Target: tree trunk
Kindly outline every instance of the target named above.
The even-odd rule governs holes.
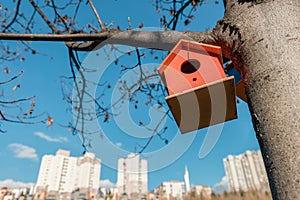
[[[250,110],[256,134],[262,153],[268,177],[273,199],[291,200],[300,199],[300,100],[300,1],[296,0],[269,0],[256,2],[248,0],[228,0],[226,3],[226,12],[224,18],[218,22],[214,30],[216,40],[219,41],[227,56],[233,59],[234,64],[242,74],[246,87],[246,91]]]

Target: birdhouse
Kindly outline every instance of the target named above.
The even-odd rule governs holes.
[[[234,76],[226,77],[223,67],[221,47],[205,44],[184,40],[180,40],[178,44],[174,47],[162,63],[158,69],[160,76],[166,87],[169,95],[166,98],[167,103],[182,134],[185,133],[237,118]]]

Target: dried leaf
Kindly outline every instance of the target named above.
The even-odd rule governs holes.
[[[191,21],[188,19],[187,18],[184,22],[185,26],[186,25],[190,24]]]
[[[120,60],[116,59],[114,62],[115,65],[118,65],[118,61]]]
[[[4,70],[5,73],[8,74],[10,73],[10,70],[6,67]]]
[[[49,116],[48,117],[46,124],[49,125],[53,124],[54,120],[54,119]]]
[[[105,118],[103,122],[107,122],[110,118],[110,116],[107,112],[105,115]]]
[[[172,16],[176,13],[175,12],[171,7],[170,11],[170,15]]]
[[[155,84],[151,83],[150,86],[151,89],[154,89],[155,88]]]
[[[16,90],[18,88],[20,88],[20,84],[17,84],[11,89]]]
[[[200,3],[200,0],[194,0],[192,3],[193,6],[195,6]]]

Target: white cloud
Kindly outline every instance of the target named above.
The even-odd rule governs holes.
[[[15,156],[15,157],[20,158],[22,158],[36,160],[38,159],[37,153],[36,155],[36,150],[34,148],[21,144],[15,143],[11,143],[13,144],[9,144],[8,147],[14,152]]]
[[[118,142],[114,144],[120,148],[122,145],[122,143],[121,142]]]
[[[12,188],[10,189],[30,187],[34,185],[34,183],[27,183],[11,180],[13,179],[8,179],[1,181],[0,179],[0,188],[5,187]]]
[[[49,136],[42,132],[36,132],[33,134],[39,137],[48,141],[49,142],[58,142],[63,143],[61,142],[66,142],[69,140],[65,137],[54,138],[50,136]]]
[[[228,180],[226,176],[224,176],[220,182],[216,184],[215,184],[213,188],[214,188],[214,192],[218,194],[223,193],[225,192],[223,191],[229,191],[229,185]]]
[[[104,179],[106,180],[100,180],[100,187],[107,188],[115,187],[115,184],[110,181],[109,179]]]

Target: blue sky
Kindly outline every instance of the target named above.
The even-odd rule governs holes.
[[[241,101],[237,104],[238,114],[238,119],[225,123],[220,136],[212,150],[202,158],[199,158],[199,150],[207,135],[208,129],[201,130],[196,134],[180,135],[182,143],[177,143],[175,147],[173,142],[177,128],[174,121],[168,119],[169,133],[166,137],[171,141],[166,146],[163,141],[156,138],[149,147],[148,152],[158,151],[169,145],[175,150],[191,142],[181,156],[173,162],[168,163],[166,167],[157,169],[149,173],[149,186],[150,190],[167,180],[183,180],[184,166],[187,165],[190,173],[191,184],[201,184],[212,186],[220,182],[225,174],[222,159],[229,154],[239,154],[249,150],[255,150],[259,148],[251,122],[247,104]],[[33,55],[24,52],[25,61],[16,60],[11,62],[1,63],[0,70],[2,80],[24,69],[24,74],[21,79],[18,79],[4,89],[14,96],[21,97],[36,95],[36,106],[34,112],[48,112],[55,121],[61,124],[67,124],[72,118],[72,113],[67,110],[67,103],[63,101],[61,89],[61,76],[71,76],[66,47],[60,43],[35,42],[31,45],[41,54]],[[66,128],[55,124],[49,128],[45,124],[27,125],[8,123],[2,123],[1,128],[8,132],[0,134],[0,182],[7,179],[23,182],[36,182],[41,159],[44,154],[54,154],[58,148],[70,150],[73,156],[81,156],[83,151],[80,138],[71,134]],[[130,17],[134,29],[143,21],[145,27],[159,27],[159,14],[156,13],[151,0],[144,1],[132,0],[130,4],[126,1],[97,1],[96,5],[103,21],[108,23],[112,22],[123,29],[127,29],[127,18]],[[213,1],[209,1],[196,12],[195,18],[187,29],[195,31],[203,31],[208,28],[212,28],[216,22],[223,14],[222,4],[214,4]],[[128,136],[124,136],[121,130],[112,119],[110,123],[102,124],[102,128],[109,139],[118,147],[127,151],[133,151],[133,141]],[[114,184],[118,178],[115,167],[102,165],[101,180],[109,179]],[[111,64],[102,79],[114,82],[111,77],[117,73]],[[124,62],[135,63],[135,58],[124,56]],[[148,119],[144,115],[133,112],[134,117]],[[12,72],[7,76],[3,71],[7,66]],[[106,163],[105,159],[100,157],[99,149],[91,149]],[[182,21],[179,25],[179,30],[187,30]],[[21,87],[14,91],[10,88],[19,83]],[[163,155],[161,161],[155,160],[158,167],[164,160]],[[160,58],[167,54],[157,52]],[[11,45],[21,46],[16,42],[11,42]],[[87,12],[87,18],[91,17],[91,12]],[[97,22],[92,17],[90,23]],[[145,64],[153,61],[145,59]],[[125,75],[119,73],[117,77]],[[142,139],[141,145],[146,141]],[[160,60],[156,61],[157,66]]]

